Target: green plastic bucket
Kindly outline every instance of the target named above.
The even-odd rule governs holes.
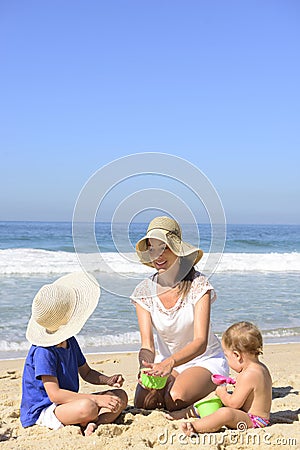
[[[150,369],[142,369],[141,372],[141,379],[143,386],[144,386],[151,389],[161,389],[165,387],[167,380],[168,377],[164,377],[148,375],[146,371]]]
[[[196,402],[194,405],[198,412],[201,418],[209,415],[213,413],[223,406],[223,405],[219,397],[214,397],[209,399]]]

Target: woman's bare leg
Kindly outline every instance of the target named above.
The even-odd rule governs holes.
[[[166,391],[171,389],[172,384],[173,384],[175,379],[174,375],[170,375],[167,381],[165,388],[158,390],[144,388],[141,384],[137,384],[135,393],[134,404],[135,407],[144,409],[151,410],[158,408],[160,409],[165,408],[165,396]]]
[[[182,417],[175,417],[178,418],[184,418],[186,413],[185,408],[190,406],[197,401],[203,398],[215,390],[216,387],[211,380],[211,372],[205,368],[199,367],[192,367],[185,370],[177,376],[169,391],[166,391],[165,396],[165,408],[170,412],[184,409]]]
[[[189,405],[188,407],[179,410],[175,410],[164,414],[165,417],[169,420],[179,420],[184,418],[186,419],[190,418],[194,418],[198,417],[199,419],[199,415],[195,410],[195,409],[193,405]]]

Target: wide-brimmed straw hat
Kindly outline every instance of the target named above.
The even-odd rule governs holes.
[[[182,240],[182,233],[180,225],[172,218],[165,216],[157,217],[150,222],[145,236],[136,243],[136,250],[140,261],[147,266],[154,267],[154,265],[148,250],[148,238],[157,239],[164,242],[176,256],[181,257],[195,256],[192,265],[197,264],[203,255],[203,251],[200,249]]]
[[[97,306],[100,294],[100,288],[97,281],[92,275],[81,272],[76,272],[61,277],[52,283],[44,285],[38,292],[33,300],[32,309],[32,314],[27,327],[26,337],[31,344],[46,347],[56,345],[66,340],[79,332],[85,323]]]

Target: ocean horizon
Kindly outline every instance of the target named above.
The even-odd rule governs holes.
[[[298,307],[300,298],[300,225],[250,224],[227,224],[224,251],[214,271],[209,275],[218,297],[212,308],[212,328],[219,337],[231,323],[241,320],[248,320],[256,323],[262,331],[265,343],[300,342],[300,312]],[[0,311],[2,320],[0,327],[0,359],[24,357],[29,347],[25,337],[27,323],[31,314],[31,306],[33,298],[42,285],[53,282],[58,277],[81,268],[79,259],[74,249],[71,222],[15,221],[1,221],[0,226]],[[137,261],[134,251],[134,244],[146,233],[147,223],[135,223],[128,227],[125,223],[114,224],[112,231],[110,222],[96,222],[95,234],[103,264],[99,264],[98,255],[91,254],[87,245],[88,260],[93,262],[93,272],[102,287],[101,297],[98,306],[79,334],[78,339],[84,351],[88,353],[134,351],[139,348],[139,335],[135,309],[131,303],[129,297],[135,286],[142,279],[154,272]],[[195,231],[195,227],[182,223],[183,239],[194,244],[199,243],[205,254],[196,269],[204,272],[211,241],[210,224],[198,224],[199,236]]]

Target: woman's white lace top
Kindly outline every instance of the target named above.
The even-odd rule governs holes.
[[[211,303],[215,302],[216,296],[215,291],[207,278],[198,271],[196,275],[192,283],[190,291],[186,297],[179,297],[175,305],[171,309],[166,309],[157,295],[157,288],[156,277],[147,278],[138,284],[130,298],[133,303],[137,303],[145,309],[150,312],[153,326],[157,334],[157,342],[161,360],[180,350],[194,339],[194,311],[196,303],[200,300],[206,292],[210,291],[211,299]],[[205,353],[201,355],[201,359],[214,356],[220,353],[221,349],[220,342],[212,332],[210,324],[207,349]]]

